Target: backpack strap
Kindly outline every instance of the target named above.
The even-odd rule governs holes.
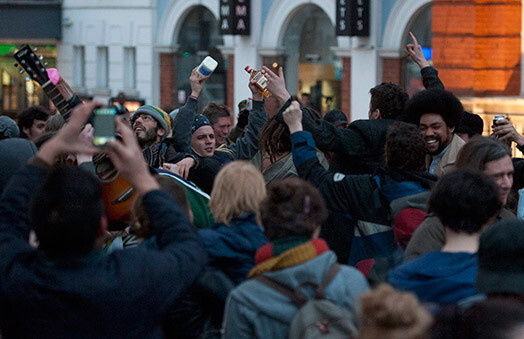
[[[323,280],[321,284],[317,287],[315,298],[318,299],[324,299],[326,298],[326,294],[325,290],[327,286],[331,283],[339,272],[340,270],[340,265],[336,262],[334,262],[330,267]]]
[[[300,291],[291,289],[291,288],[275,280],[262,275],[255,277],[254,279],[263,284],[277,291],[290,299],[293,304],[298,308],[302,307],[308,300]]]

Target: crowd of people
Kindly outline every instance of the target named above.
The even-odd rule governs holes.
[[[240,103],[238,120],[234,126],[230,107],[211,101],[198,113],[198,101],[208,78],[193,70],[190,76],[191,94],[184,105],[171,112],[150,104],[129,113],[121,97],[116,107],[115,138],[101,148],[93,146],[94,131],[90,118],[100,102],[82,102],[63,78],[56,85],[71,112],[66,122],[63,112],[52,114],[37,106],[21,112],[16,121],[0,115],[0,333],[7,338],[135,338],[416,338],[524,338],[524,159],[513,158],[508,143],[524,152],[524,139],[507,118],[493,123],[491,136],[482,136],[485,124],[479,116],[465,111],[459,99],[446,89],[413,36],[413,43],[406,46],[408,54],[420,67],[425,89],[409,98],[405,90],[393,83],[382,83],[370,89],[369,119],[350,122],[340,109],[321,114],[288,93],[282,69],[262,68],[271,96],[264,98],[253,79],[248,85],[253,97]]]

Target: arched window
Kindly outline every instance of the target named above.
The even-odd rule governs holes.
[[[211,100],[220,103],[225,103],[226,93],[226,72],[227,66],[223,57],[217,46],[223,45],[223,41],[222,37],[219,33],[218,21],[210,11],[203,6],[197,6],[190,11],[185,19],[181,27],[177,41],[179,46],[176,59],[177,89],[185,91],[187,97],[191,94],[191,90],[189,80],[189,76],[193,68],[199,65],[202,60],[208,55],[212,57],[218,62],[218,66],[211,77],[207,80],[203,91],[200,96],[199,105],[202,106]],[[199,106],[199,111],[203,108]]]
[[[423,51],[430,64],[433,65],[432,60],[432,38],[433,34],[432,29],[432,5],[430,4],[421,9],[413,18],[409,25],[407,27],[404,37],[403,46],[409,43],[412,43],[409,32],[413,33],[417,39],[418,43],[422,46]],[[405,69],[405,81],[404,86],[410,96],[423,89],[422,79],[420,73],[420,69],[418,65],[407,57],[404,65]]]
[[[311,105],[316,109],[323,112],[340,107],[341,63],[330,48],[337,45],[337,41],[334,28],[329,18],[322,9],[314,5],[305,5],[296,11],[290,19],[284,35],[282,43],[286,60],[285,75],[288,88],[291,94],[300,97],[309,94]]]

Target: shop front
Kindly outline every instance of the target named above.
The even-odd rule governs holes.
[[[335,55],[332,48],[338,46],[334,27],[326,13],[316,5],[303,5],[290,17],[288,26],[286,27],[282,43],[285,63],[285,73],[288,89],[292,95],[296,95],[303,103],[323,113],[333,109],[340,108],[340,96],[342,68],[341,62]]]

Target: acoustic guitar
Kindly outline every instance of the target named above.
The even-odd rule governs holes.
[[[103,192],[103,200],[107,217],[110,222],[110,230],[115,230],[122,229],[129,225],[131,221],[131,207],[133,202],[137,195],[135,190],[127,180],[120,176],[107,154],[101,153],[94,156],[93,159],[97,175],[103,184],[102,188]],[[16,60],[15,67],[21,66],[23,69],[19,73],[27,72],[29,77],[39,83],[46,94],[66,121],[70,118],[70,115],[74,107],[71,107],[50,78],[46,69],[46,64],[43,60],[43,57],[36,54],[37,49],[32,49],[28,44],[13,54]]]

